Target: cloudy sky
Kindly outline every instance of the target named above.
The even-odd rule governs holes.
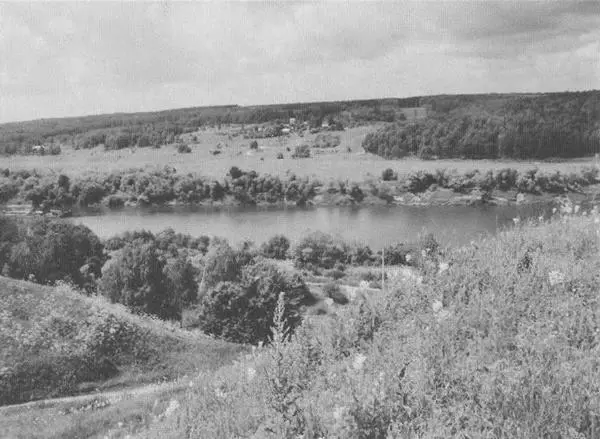
[[[148,3],[144,2],[0,3],[0,122],[38,118],[222,104],[250,105],[304,101],[413,96],[429,94],[600,89],[600,1],[566,1],[405,1],[388,2],[264,2]]]

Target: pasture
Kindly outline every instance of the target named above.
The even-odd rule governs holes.
[[[245,170],[253,170],[260,174],[284,175],[288,173],[320,179],[324,181],[333,179],[354,181],[358,182],[380,177],[384,169],[391,168],[401,177],[418,170],[431,171],[438,169],[455,169],[460,172],[476,169],[483,171],[510,167],[520,170],[536,167],[542,170],[569,172],[594,163],[593,157],[555,162],[502,160],[462,160],[458,159],[428,160],[409,158],[398,160],[389,160],[364,152],[361,146],[364,137],[382,125],[378,123],[367,126],[356,127],[333,133],[340,136],[340,145],[335,148],[323,149],[312,148],[311,158],[295,159],[291,157],[295,147],[304,144],[313,144],[317,135],[306,132],[303,136],[293,133],[286,136],[258,139],[258,150],[251,150],[249,146],[252,139],[245,139],[239,134],[240,126],[228,126],[219,131],[215,128],[184,135],[184,142],[191,146],[191,153],[178,153],[175,145],[165,145],[159,149],[142,148],[105,151],[102,147],[86,150],[75,150],[67,145],[62,145],[62,154],[55,156],[25,156],[19,155],[0,158],[0,166],[13,170],[26,169],[64,173],[72,177],[92,173],[105,173],[133,168],[160,168],[171,165],[181,173],[191,172],[220,180],[233,165]],[[283,159],[276,158],[281,152]]]

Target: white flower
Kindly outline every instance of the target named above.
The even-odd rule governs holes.
[[[539,222],[543,222],[544,220],[544,216],[542,215],[543,216],[539,216],[538,219]]]
[[[336,407],[334,410],[333,416],[336,421],[341,421],[346,411],[346,407]]]
[[[367,358],[364,354],[357,354],[354,359],[353,364],[353,369],[357,371],[362,369]]]
[[[443,303],[441,301],[437,300],[435,300],[432,304],[432,309],[434,313],[437,313],[441,311],[443,307]]]
[[[362,280],[359,285],[359,286],[361,289],[365,289],[369,288],[369,282],[364,280]]]
[[[167,417],[171,416],[180,406],[179,402],[177,400],[173,399],[169,402],[169,404],[167,408],[164,413],[164,416]]]
[[[412,260],[412,256],[411,254],[407,254],[405,257],[406,262],[410,262]]]
[[[246,373],[248,381],[252,381],[255,377],[256,375],[256,371],[254,368],[250,367],[248,367]]]
[[[515,225],[519,224],[520,220],[518,217],[514,217],[516,218],[513,218],[513,222]]]
[[[441,310],[436,316],[438,322],[440,322],[450,316],[450,312],[448,310],[444,309],[445,310]]]
[[[552,212],[554,215],[557,211],[557,209],[555,206],[552,210]]]
[[[449,264],[445,262],[441,262],[439,266],[439,272],[440,274],[448,270],[449,268]]]
[[[324,299],[326,300],[324,301],[327,306],[332,306],[334,302],[332,298],[326,298],[328,299]]]
[[[548,276],[550,284],[553,286],[564,282],[564,274],[557,270],[556,270],[549,272]]]
[[[574,209],[574,213],[577,214],[580,210],[580,205],[576,205]]]

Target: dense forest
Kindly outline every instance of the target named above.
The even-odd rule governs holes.
[[[417,123],[400,122],[386,126],[365,138],[363,145],[365,151],[388,158],[400,158],[410,154],[425,158],[514,158],[518,159],[559,157],[564,158],[585,156],[600,152],[600,91],[527,95],[496,95],[442,96],[422,98],[420,103],[431,107],[430,117]]]

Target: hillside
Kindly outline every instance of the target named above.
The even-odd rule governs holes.
[[[600,412],[598,408],[599,382],[598,353],[600,308],[598,299],[599,273],[599,217],[596,211],[584,216],[556,216],[551,222],[526,224],[492,238],[447,252],[435,267],[423,271],[417,282],[396,282],[388,292],[340,309],[336,316],[308,319],[290,342],[281,341],[211,375],[199,377],[166,417],[156,418],[148,430],[135,437],[152,438],[202,437],[221,438],[242,437],[265,438],[298,437],[358,438],[451,437],[501,437],[520,438],[563,437],[595,438]]]
[[[0,355],[0,405],[77,393],[86,390],[128,386],[174,378],[204,370],[213,370],[232,360],[244,348],[240,345],[214,340],[202,334],[180,330],[175,325],[155,319],[132,315],[124,307],[109,303],[99,297],[87,297],[66,286],[48,287],[0,276],[0,344],[2,348]]]
[[[298,103],[274,105],[197,107],[145,113],[113,114],[68,118],[46,119],[0,125],[0,154],[31,153],[33,145],[44,144],[69,145],[79,148],[90,148],[101,144],[114,150],[132,146],[158,146],[175,141],[182,134],[196,131],[200,127],[220,126],[224,124],[266,124],[287,123],[291,117],[311,127],[321,126],[323,121],[349,126],[368,124],[376,122],[401,122],[407,119],[407,108],[422,107],[427,111],[427,124],[437,120],[434,131],[464,129],[463,118],[476,120],[475,126],[486,125],[482,132],[495,134],[499,123],[507,124],[516,130],[524,126],[534,134],[530,125],[552,126],[556,132],[564,133],[560,140],[563,144],[566,138],[573,144],[585,143],[584,151],[568,152],[567,156],[579,155],[596,147],[598,123],[600,119],[600,91],[556,93],[521,94],[447,95],[332,102]],[[470,135],[466,155],[493,155],[485,144],[485,136]],[[381,151],[371,145],[366,149],[384,156],[393,156],[393,144]],[[415,153],[433,145],[422,142],[409,151]],[[562,148],[570,151],[574,148],[568,144]],[[446,141],[445,137],[438,134],[434,137]],[[451,143],[446,147],[453,151],[455,146]],[[579,137],[572,139],[574,133],[580,133]],[[515,156],[511,150],[508,156]]]

